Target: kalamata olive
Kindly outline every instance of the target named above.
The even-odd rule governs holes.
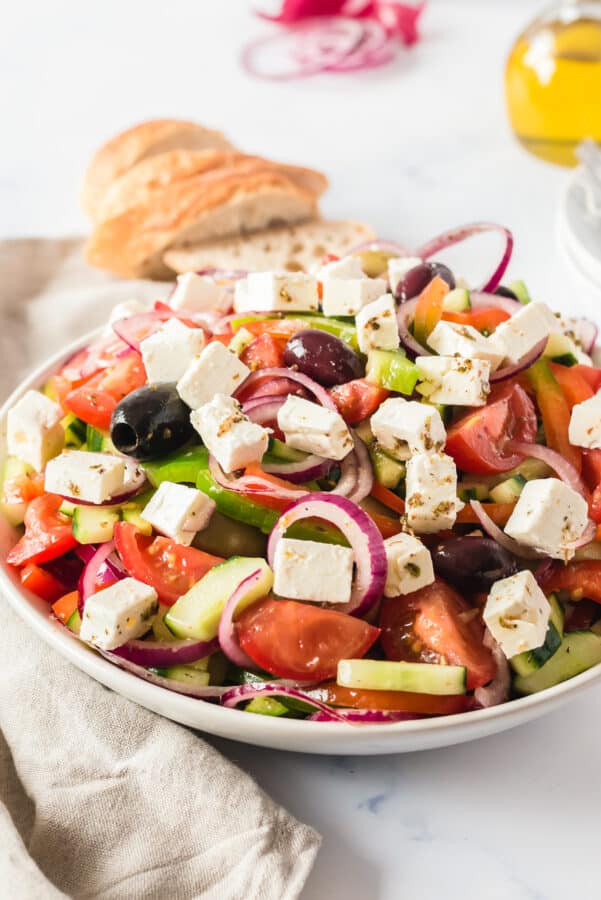
[[[508,298],[518,301],[517,295],[509,288],[503,285],[499,285],[496,289],[494,293],[497,295]]]
[[[144,386],[127,395],[115,408],[111,421],[111,440],[120,452],[142,460],[154,459],[179,448],[191,438],[194,433],[190,420],[190,409],[179,397],[175,384],[162,383]]]
[[[397,285],[395,292],[396,299],[400,302],[405,302],[419,295],[435,276],[439,276],[448,284],[450,289],[454,289],[456,285],[454,276],[450,269],[444,264],[436,262],[424,262],[409,270]]]
[[[487,590],[497,581],[514,574],[519,570],[514,557],[506,550],[490,538],[463,536],[454,536],[440,541],[431,551],[434,568],[437,575],[457,587],[469,590]]]
[[[296,333],[287,343],[284,353],[284,362],[286,366],[293,367],[322,385],[328,387],[344,383],[363,376],[364,368],[360,357],[345,343],[333,335],[316,329],[308,329]]]

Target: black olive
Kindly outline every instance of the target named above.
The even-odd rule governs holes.
[[[190,409],[179,397],[175,384],[162,383],[144,386],[127,395],[116,407],[111,418],[111,441],[120,452],[142,460],[154,459],[179,448],[193,436],[194,430],[190,421]]]
[[[494,292],[496,295],[504,297],[518,301],[517,295],[509,288],[503,285],[499,285]]]
[[[488,590],[497,581],[512,575],[518,571],[516,560],[510,553],[490,538],[463,536],[454,536],[440,541],[431,552],[435,573],[462,590]]]

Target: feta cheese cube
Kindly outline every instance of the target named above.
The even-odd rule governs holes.
[[[545,641],[551,610],[548,600],[530,571],[526,570],[496,582],[489,593],[483,612],[484,621],[506,657],[510,658],[520,653],[540,647]]]
[[[196,533],[207,527],[216,506],[215,502],[201,491],[181,484],[165,481],[160,484],[158,489],[141,513],[143,519],[147,521],[160,533],[183,545],[190,545]]]
[[[131,299],[117,304],[113,308],[110,314],[108,324],[109,328],[108,331],[112,331],[112,324],[126,318],[146,312],[148,308],[146,304],[136,299]]]
[[[359,311],[356,316],[356,323],[359,347],[364,354],[373,349],[396,350],[399,346],[400,342],[396,317],[396,305],[391,294],[385,294],[378,299],[368,304]]]
[[[314,275],[298,272],[291,273],[281,272],[255,272],[248,275],[246,279],[240,279],[236,284],[234,302],[234,307],[237,312],[258,311],[270,312],[277,311],[318,311],[319,303],[317,281]]]
[[[414,453],[426,452],[442,449],[446,440],[446,433],[440,414],[436,408],[428,404],[397,398],[390,398],[381,405],[371,418],[371,429],[378,443],[393,456],[400,460],[406,460]]]
[[[388,262],[388,276],[391,292],[396,295],[397,290],[399,283],[409,271],[424,262],[420,257],[413,256],[405,257],[391,258]]]
[[[133,639],[140,638],[150,629],[158,609],[158,597],[155,589],[136,579],[128,577],[92,595],[87,599],[82,619],[80,635],[82,639],[104,650],[112,650]]]
[[[351,595],[354,555],[350,548],[306,540],[282,538],[276,546],[274,562],[274,592],[281,597],[320,603],[349,603]]]
[[[199,275],[194,272],[190,272],[177,276],[175,288],[168,301],[170,306],[176,310],[183,310],[194,313],[214,310],[225,311],[230,308],[231,302],[230,296],[227,290],[215,282],[213,278]]]
[[[384,596],[391,597],[407,594],[431,584],[435,578],[432,560],[430,552],[419,539],[407,534],[401,533],[384,540],[387,562],[387,575]]]
[[[428,338],[428,345],[442,356],[456,356],[473,359],[488,360],[492,372],[503,362],[505,351],[495,344],[494,335],[487,337],[471,326],[441,320],[432,331]]]
[[[572,409],[569,427],[569,439],[571,444],[589,449],[601,449],[601,392],[591,398],[575,405]]]
[[[149,383],[176,382],[183,376],[189,366],[199,355],[205,344],[204,330],[200,328],[190,328],[177,319],[173,318],[167,321],[153,334],[142,341],[140,345],[140,350],[146,371]]]
[[[494,343],[504,355],[505,359],[512,363],[516,363],[538,343],[544,338],[557,331],[558,327],[557,319],[551,309],[544,303],[536,301],[528,304],[522,308],[508,320],[500,324],[494,332]]]
[[[30,390],[7,412],[7,448],[9,455],[14,456],[31,466],[38,472],[43,469],[48,460],[60,453],[64,445],[65,434],[61,422],[64,414],[60,406],[38,391]]]
[[[322,266],[317,269],[316,274],[318,280],[323,283],[329,279],[359,279],[367,277],[363,270],[360,256],[349,255],[338,260],[335,260]]]
[[[123,492],[126,469],[124,458],[107,453],[70,450],[65,450],[61,455],[49,461],[45,471],[45,488],[48,492],[62,495],[92,504],[101,504]]]
[[[439,453],[417,453],[408,460],[406,468],[406,513],[409,526],[418,533],[431,533],[450,528],[454,525],[457,513],[465,505],[457,498],[457,473],[454,460],[445,454]]]
[[[365,306],[380,297],[386,292],[387,284],[385,280],[380,278],[371,279],[364,276],[360,278],[346,279],[335,277],[330,277],[323,281],[323,289],[322,306],[325,316],[354,316]]]
[[[288,445],[293,448],[334,460],[342,460],[353,447],[353,439],[347,426],[339,413],[294,395],[289,395],[278,411],[277,420],[279,427],[284,434]]]
[[[191,422],[209,451],[217,460],[224,472],[230,473],[247,465],[261,460],[268,447],[269,430],[250,421],[241,411],[240,404],[231,397],[224,394],[216,393],[212,400],[194,411],[191,415]]]
[[[588,523],[588,505],[581,495],[557,478],[544,478],[527,481],[504,530],[508,535],[521,543],[539,550],[554,558],[568,560],[573,556],[575,551],[571,545],[580,538]]]
[[[191,362],[177,384],[177,390],[181,399],[194,410],[207,403],[217,394],[232,394],[242,383],[250,373],[250,369],[230,350],[218,341],[214,341],[206,346],[201,352],[198,357]]]
[[[416,362],[423,380],[423,392],[431,403],[464,406],[484,406],[490,390],[489,378],[490,374],[490,364],[487,360],[458,357],[436,356],[416,357]]]

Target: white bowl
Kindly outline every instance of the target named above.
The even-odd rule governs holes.
[[[118,668],[85,646],[64,627],[50,618],[48,604],[23,589],[15,571],[3,561],[15,540],[15,530],[0,515],[0,588],[17,614],[47,643],[73,664],[96,680],[142,706],[175,721],[207,733],[265,747],[308,753],[354,755],[373,755],[435,748],[469,741],[511,728],[554,710],[576,693],[601,679],[601,665],[543,692],[488,709],[449,716],[390,724],[366,725],[309,722],[248,714],[177,694],[146,682]],[[6,411],[29,389],[40,387],[62,362],[91,340],[94,335],[89,335],[55,356],[31,374],[12,395],[0,411],[0,463],[5,455]]]

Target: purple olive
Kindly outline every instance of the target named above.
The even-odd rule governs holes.
[[[364,368],[360,357],[345,343],[333,335],[316,329],[309,329],[298,332],[287,342],[284,354],[285,366],[292,367],[326,387],[342,384],[363,376]]]
[[[451,290],[455,288],[456,284],[453,274],[447,266],[441,263],[433,262],[423,262],[410,269],[399,282],[395,291],[395,296],[398,301],[402,303],[407,301],[419,295],[435,276],[438,276],[446,282]]]
[[[431,551],[432,559],[436,574],[460,589],[473,590],[487,590],[497,581],[512,575],[518,571],[516,560],[510,553],[490,538],[462,536],[454,536],[440,541]]]

